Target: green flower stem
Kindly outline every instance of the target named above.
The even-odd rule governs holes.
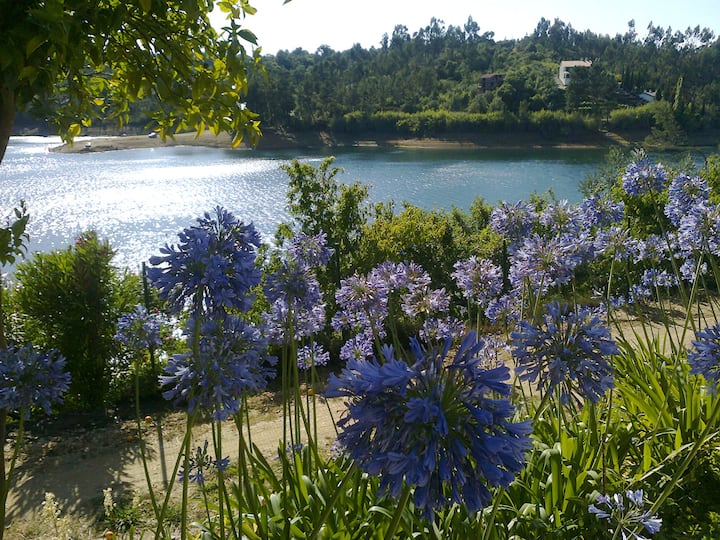
[[[403,490],[396,509],[391,521],[390,525],[385,535],[385,540],[390,540],[394,537],[400,522],[402,514],[407,506],[411,493],[409,486],[403,485]]]
[[[156,519],[160,520],[160,512],[155,492],[153,488],[147,463],[147,458],[140,416],[140,408],[139,371],[137,363],[135,365],[135,401],[136,427],[140,452],[144,471],[145,478],[152,507]],[[164,484],[167,489],[167,476],[164,457],[164,452],[161,452],[160,458]]]

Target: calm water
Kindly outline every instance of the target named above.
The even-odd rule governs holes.
[[[287,177],[279,166],[295,158],[316,165],[326,156],[320,153],[236,151],[193,147],[174,147],[81,154],[57,154],[48,152],[58,139],[12,138],[0,170],[0,216],[7,215],[20,198],[27,202],[30,214],[30,252],[66,248],[81,231],[96,229],[117,251],[116,264],[136,269],[166,242],[173,243],[179,230],[192,224],[197,216],[217,205],[223,205],[241,219],[253,222],[264,237],[271,238],[279,222],[289,219],[284,209]],[[370,185],[370,200],[406,202],[428,209],[468,208],[475,197],[483,197],[488,203],[525,199],[533,193],[543,193],[552,188],[557,197],[575,202],[580,199],[579,184],[595,168],[605,154],[601,151],[559,150],[503,151],[469,149],[451,150],[359,148],[335,151],[335,165],[345,170],[337,177],[344,182],[360,181]]]

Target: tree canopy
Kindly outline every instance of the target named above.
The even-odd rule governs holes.
[[[0,33],[3,37],[3,46],[0,50],[0,162],[5,151],[17,110],[27,110],[50,121],[64,138],[71,140],[96,118],[114,119],[119,127],[128,121],[131,103],[149,96],[156,99],[157,108],[151,116],[162,137],[189,130],[233,133],[236,145],[246,137],[254,143],[260,134],[258,117],[246,107],[248,68],[261,62],[255,35],[242,25],[246,16],[256,12],[247,0],[107,0],[95,2],[83,0],[0,0]],[[215,7],[227,15],[226,25],[218,30],[210,23],[209,14]]]

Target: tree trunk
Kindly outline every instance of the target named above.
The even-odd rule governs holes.
[[[12,130],[15,116],[15,97],[13,92],[8,86],[0,84],[0,165],[2,162]]]

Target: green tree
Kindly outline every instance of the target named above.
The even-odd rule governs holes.
[[[362,231],[369,214],[369,208],[367,204],[368,187],[358,182],[344,184],[337,181],[336,176],[342,169],[332,166],[334,158],[329,156],[316,168],[311,165],[294,160],[291,164],[282,166],[289,178],[287,197],[289,213],[294,217],[303,233],[313,235],[325,232],[328,246],[334,250],[333,256],[328,264],[326,276],[320,276],[326,293],[333,293],[340,283],[341,278],[352,273],[355,269],[357,253]]]
[[[217,7],[228,16],[227,25],[219,32],[210,24],[209,13],[215,6],[215,0],[107,0],[99,3],[82,0],[0,0],[0,34],[4,43],[0,50],[0,162],[4,154],[17,110],[28,110],[50,120],[67,140],[71,140],[96,118],[114,119],[119,126],[128,122],[130,104],[147,96],[154,96],[160,105],[152,116],[161,137],[189,130],[233,133],[237,145],[246,137],[254,143],[260,134],[257,116],[245,107],[249,60],[259,63],[259,48],[249,56],[244,48],[248,44],[256,45],[256,36],[237,22],[256,11],[246,0],[217,1]]]

